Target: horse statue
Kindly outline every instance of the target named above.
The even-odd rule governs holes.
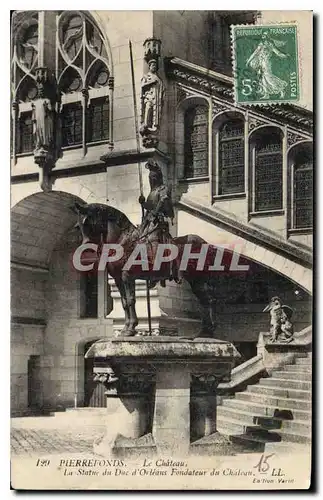
[[[145,165],[150,171],[149,176],[151,191],[146,201],[142,194],[139,199],[143,210],[143,219],[140,226],[135,226],[123,212],[109,205],[93,203],[82,205],[76,202],[73,208],[78,217],[77,225],[81,231],[83,239],[82,244],[91,243],[98,245],[98,251],[106,245],[113,244],[120,245],[123,249],[123,256],[113,262],[108,261],[106,267],[109,274],[113,278],[121,296],[121,301],[125,314],[125,323],[121,336],[135,336],[138,323],[135,305],[136,300],[135,289],[135,279],[147,280],[149,288],[154,288],[159,283],[164,287],[166,280],[173,280],[179,284],[183,279],[188,282],[193,293],[199,301],[201,312],[202,326],[198,336],[213,337],[215,329],[215,302],[216,276],[208,271],[208,265],[213,264],[216,252],[216,248],[210,245],[203,269],[197,271],[197,263],[190,261],[186,269],[179,271],[179,263],[183,255],[185,245],[190,245],[191,252],[199,252],[206,241],[197,235],[193,234],[177,237],[172,237],[169,233],[166,218],[172,218],[174,214],[169,191],[163,184],[161,170],[155,162],[149,162]],[[178,248],[178,257],[171,262],[164,262],[158,271],[154,271],[152,263],[159,244],[170,242]],[[135,264],[129,269],[124,266],[138,243],[145,243],[148,249],[148,260],[146,270]]]

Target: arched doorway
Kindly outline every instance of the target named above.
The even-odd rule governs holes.
[[[36,410],[42,407],[57,408],[73,404],[73,384],[70,373],[73,369],[73,355],[70,363],[63,359],[64,333],[61,329],[62,319],[62,311],[57,311],[52,336],[48,334],[48,324],[51,313],[54,292],[61,296],[65,292],[64,303],[68,308],[66,290],[58,289],[57,284],[64,274],[59,269],[55,269],[57,279],[52,285],[52,295],[49,294],[49,283],[51,275],[51,261],[54,248],[72,229],[75,223],[75,215],[70,208],[75,201],[82,202],[80,198],[65,192],[56,191],[48,193],[36,193],[20,201],[12,208],[11,217],[11,311],[12,315],[11,338],[11,352],[12,360],[11,367],[12,413],[28,410]],[[76,282],[79,276],[69,275]]]

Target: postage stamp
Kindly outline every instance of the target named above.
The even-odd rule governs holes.
[[[11,141],[6,146],[11,149],[10,165],[1,169],[4,176],[11,167],[11,188],[1,201],[12,207],[7,242],[11,246],[10,287],[3,295],[2,337],[10,341],[10,479],[10,488],[21,491],[227,491],[308,490],[312,483],[316,464],[312,446],[312,398],[312,368],[318,357],[313,341],[313,205],[314,179],[312,11],[94,10],[12,10],[11,29],[10,121]],[[231,54],[232,40],[234,52],[234,81]],[[7,448],[2,446],[4,458],[8,463]],[[9,260],[0,273],[9,272]]]
[[[300,97],[297,40],[297,24],[281,25],[277,24],[256,26],[246,25],[232,25],[231,30],[235,103],[254,105],[273,103],[296,103]]]

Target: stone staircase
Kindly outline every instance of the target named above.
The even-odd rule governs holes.
[[[292,364],[287,364],[273,371],[270,376],[261,378],[257,384],[251,385],[243,392],[237,392],[233,398],[225,398],[217,409],[217,431],[229,437],[232,443],[257,451],[272,449],[274,443],[289,447],[294,443],[311,444],[311,407],[312,393],[311,389],[312,373],[312,353],[299,353]]]

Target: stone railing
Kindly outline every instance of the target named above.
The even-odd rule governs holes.
[[[312,324],[299,332],[295,333],[294,340],[289,343],[272,343],[268,342],[269,333],[260,332],[257,347],[257,355],[236,367],[232,370],[230,382],[223,382],[218,385],[218,394],[232,394],[240,390],[245,389],[248,384],[255,383],[265,373],[269,374],[274,370],[288,363],[293,362],[297,354],[310,352],[312,343]]]

